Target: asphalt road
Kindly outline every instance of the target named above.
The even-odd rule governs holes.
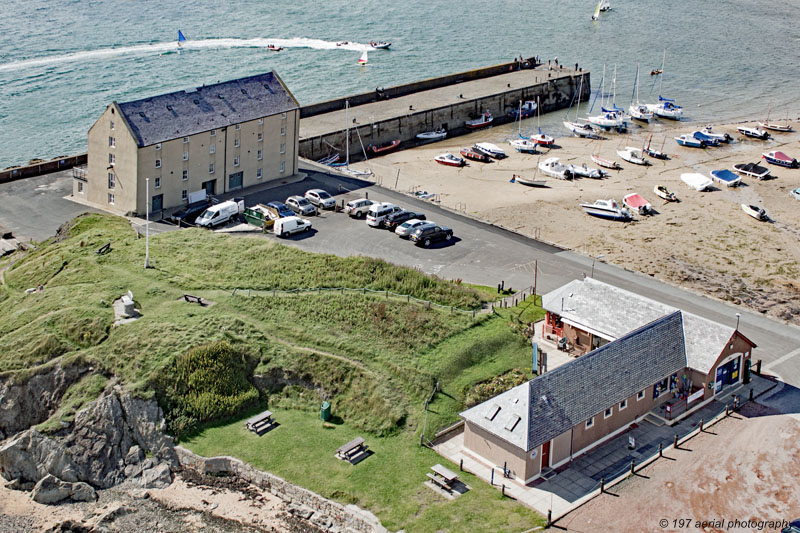
[[[310,188],[323,188],[336,196],[338,202],[365,196],[378,201],[387,201],[426,213],[429,220],[453,228],[456,239],[436,244],[428,249],[421,248],[385,230],[368,227],[363,220],[352,219],[342,213],[325,212],[311,218],[315,231],[282,240],[287,244],[309,251],[347,256],[356,255],[379,257],[395,263],[417,268],[440,277],[491,286],[504,282],[506,288],[522,289],[534,283],[534,262],[538,260],[537,291],[542,294],[575,279],[592,274],[593,259],[537,241],[441,208],[430,202],[385,189],[366,182],[303,168],[309,177],[296,183],[281,185],[246,195],[246,205],[286,199],[289,195],[302,194]],[[800,329],[730,305],[672,286],[649,277],[598,261],[593,268],[595,278],[670,305],[731,326],[736,325],[736,312],[741,313],[739,329],[759,346],[753,356],[764,360],[766,367],[793,385],[800,387]],[[53,235],[61,223],[89,209],[63,198],[71,191],[71,178],[61,173],[0,185],[0,223],[13,230],[16,236],[42,240]],[[171,227],[159,224],[150,226],[154,233]]]

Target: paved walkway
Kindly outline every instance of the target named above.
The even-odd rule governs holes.
[[[615,480],[626,476],[630,470],[631,460],[640,465],[657,457],[660,442],[665,452],[671,449],[676,433],[680,442],[699,430],[700,419],[704,420],[704,426],[716,417],[724,414],[726,403],[732,406],[734,394],[739,396],[742,403],[748,399],[751,388],[755,398],[775,386],[775,382],[754,375],[751,384],[731,387],[702,408],[672,425],[658,425],[642,419],[634,428],[624,432],[607,442],[557,469],[555,475],[548,480],[538,480],[527,486],[502,476],[502,466],[494,467],[494,485],[499,489],[505,484],[505,493],[545,516],[551,511],[554,520],[581,505],[598,494],[600,490],[601,479],[605,478],[607,487]],[[436,451],[457,465],[463,460],[464,469],[487,482],[491,479],[493,468],[472,456],[463,447],[463,432],[459,432],[433,446]],[[629,450],[629,436],[634,438],[635,448]]]

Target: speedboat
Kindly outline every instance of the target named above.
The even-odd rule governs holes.
[[[496,159],[501,159],[506,157],[505,151],[495,145],[491,143],[485,143],[477,143],[473,145],[473,149],[490,157]]]
[[[660,185],[656,185],[653,190],[656,195],[663,199],[667,202],[677,202],[678,200],[677,196],[672,192],[671,192],[664,186]]]
[[[532,154],[536,153],[536,144],[531,141],[527,139],[513,139],[509,140],[509,144],[518,152]]]
[[[571,164],[567,166],[573,176],[589,178],[598,179],[604,178],[607,174],[605,171],[587,166],[586,163],[580,166]]]
[[[401,141],[398,139],[395,140],[375,145],[371,144],[367,146],[366,150],[371,153],[376,154],[390,151],[396,148],[400,145]]]
[[[493,118],[490,112],[486,111],[479,118],[465,121],[465,127],[469,129],[476,129],[488,126],[493,122]]]
[[[741,205],[742,210],[750,216],[760,221],[768,221],[769,219],[764,209],[754,205],[742,204]]]
[[[703,148],[707,147],[705,141],[700,140],[696,138],[690,134],[684,134],[674,138],[679,145],[687,147]]]
[[[654,114],[656,116],[663,118],[667,118],[675,120],[680,120],[684,109],[680,106],[676,105],[673,99],[669,99],[659,96],[659,104],[650,104],[647,106]]]
[[[761,140],[766,140],[770,138],[770,134],[764,130],[745,126],[741,126],[737,127],[738,131],[747,137],[753,138]]]
[[[704,142],[705,142],[706,146],[718,147],[720,142],[719,139],[715,137],[711,137],[707,135],[701,131],[697,130],[692,133],[695,138]]]
[[[539,170],[544,174],[551,177],[559,179],[570,179],[573,177],[571,172],[568,167],[560,163],[559,157],[552,157],[538,163]]]
[[[447,130],[442,128],[433,131],[425,132],[416,135],[417,139],[425,141],[438,141],[444,139],[447,135]]]
[[[628,146],[623,150],[617,150],[618,155],[623,159],[631,163],[638,165],[649,165],[648,161],[644,159],[642,152],[639,148],[632,147]]]
[[[449,153],[442,153],[433,159],[438,163],[448,166],[460,167],[465,165],[466,161],[462,158],[461,158]]]
[[[712,125],[706,125],[703,129],[699,130],[702,134],[709,138],[713,139],[717,139],[721,143],[729,143],[733,139],[731,135],[727,133],[720,134],[712,131]]]
[[[762,156],[768,163],[776,165],[783,166],[789,168],[798,168],[798,163],[797,159],[789,157],[788,155],[780,151],[770,151],[772,152],[763,153]]]
[[[626,208],[619,206],[615,200],[611,199],[607,200],[596,200],[593,204],[585,203],[579,205],[589,215],[605,219],[623,221],[630,221],[633,217],[630,211]]]
[[[285,49],[283,47],[277,46],[273,44],[269,44],[266,48],[271,51],[278,52],[282,51]]]
[[[370,41],[369,44],[373,49],[387,49],[391,46],[391,42],[379,41]]]
[[[712,180],[705,176],[701,174],[697,173],[685,173],[681,175],[681,180],[685,183],[691,188],[697,191],[703,191],[709,189],[713,184]]]
[[[735,187],[741,185],[741,176],[736,175],[735,173],[726,169],[721,170],[715,170],[711,172],[712,178],[716,181],[720,183],[724,184],[728,187]]]
[[[595,163],[602,167],[607,168],[614,170],[620,170],[621,166],[615,161],[605,159],[600,157],[596,155],[592,155],[591,158]]]
[[[748,163],[746,164],[737,164],[733,167],[735,171],[743,175],[755,178],[761,180],[767,178],[771,172],[768,168],[760,166],[756,163]]]
[[[647,105],[641,104],[631,104],[628,111],[631,117],[636,120],[644,121],[648,122],[654,118],[654,113]]]
[[[531,116],[535,113],[538,106],[535,101],[526,101],[518,107],[513,109],[508,112],[508,117],[518,121],[521,118],[527,118]]]
[[[481,162],[489,162],[492,160],[488,156],[475,150],[472,148],[467,147],[460,150],[460,154],[466,159]]]
[[[574,134],[580,137],[593,138],[597,136],[597,131],[588,123],[570,122],[572,121],[563,121],[564,126]]]
[[[637,193],[632,193],[624,196],[622,202],[624,206],[639,213],[641,215],[646,215],[652,211],[652,205]]]

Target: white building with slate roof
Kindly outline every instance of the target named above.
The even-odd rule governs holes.
[[[544,296],[543,304],[554,324],[558,323],[569,339],[570,328],[590,342],[595,338],[602,339],[598,347],[570,362],[461,413],[464,423],[464,452],[489,466],[506,467],[517,482],[528,483],[625,430],[650,413],[670,420],[701,407],[727,387],[749,379],[751,353],[755,345],[737,330],[638,296],[592,279],[572,282]]]
[[[162,210],[187,204],[191,193],[204,189],[210,194],[222,194],[294,175],[298,170],[299,104],[277,74],[272,72],[122,103],[112,102],[89,131],[87,171],[84,178],[74,178],[73,195],[106,210],[123,214],[144,215],[147,204],[157,218]],[[149,198],[146,193],[146,178],[149,178]]]

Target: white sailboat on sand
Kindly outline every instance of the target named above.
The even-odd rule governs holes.
[[[654,113],[645,105],[640,103],[639,98],[639,79],[640,65],[637,63],[637,68],[633,94],[630,106],[629,107],[629,113],[632,118],[637,120],[649,122],[654,117]],[[633,100],[634,94],[636,99],[635,104]]]
[[[568,121],[569,109],[562,124],[575,135],[586,138],[593,138],[597,137],[597,131],[587,122],[579,122],[578,117],[583,80],[583,74],[581,74],[579,89],[577,96],[577,100],[575,121]]]
[[[791,132],[792,128],[788,118],[788,113],[785,121],[781,123],[782,122],[770,122],[771,104],[768,108],[768,112],[766,120],[763,122],[758,122],[758,125],[762,128],[775,131],[784,132]]]

